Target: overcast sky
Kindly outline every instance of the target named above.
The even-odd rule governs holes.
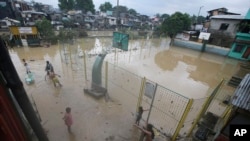
[[[150,16],[152,16],[156,14],[157,13],[161,14],[166,13],[171,15],[177,11],[179,11],[183,13],[187,13],[191,15],[198,15],[198,13],[201,6],[200,15],[205,16],[207,15],[207,11],[223,7],[227,8],[229,12],[238,13],[242,15],[243,16],[245,16],[247,12],[250,7],[250,0],[119,0],[119,5],[121,5],[126,6],[126,7],[135,9],[138,13],[143,14]],[[117,0],[93,0],[94,5],[96,10],[99,10],[99,5],[105,2],[109,2],[114,6],[118,5],[117,4]],[[58,6],[58,0],[33,0],[36,2],[40,2],[46,4],[52,5],[57,8]]]

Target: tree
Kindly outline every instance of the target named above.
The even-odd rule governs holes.
[[[68,42],[68,44],[71,40],[72,42],[72,40],[76,35],[77,37],[77,35],[76,31],[69,29],[62,29],[59,31],[58,38],[59,40],[64,43]]]
[[[36,25],[41,37],[45,40],[48,41],[52,40],[55,36],[53,29],[53,27],[50,21],[48,20],[44,17],[43,18],[43,19],[39,21],[36,21],[35,25]]]
[[[155,16],[156,18],[160,18],[161,16],[158,12]]]
[[[163,14],[160,16],[160,20],[163,21],[166,19],[167,19],[171,16],[168,14]]]
[[[202,16],[199,16],[197,19],[197,16],[193,15],[194,16],[190,17],[192,25],[193,24],[200,24],[204,22],[206,18]]]
[[[189,15],[185,13],[186,14],[179,13],[181,12],[177,12],[173,14],[168,18],[164,20],[161,26],[161,33],[164,33],[170,36],[171,40],[171,41],[170,45],[172,43],[173,39],[177,33],[178,33],[184,30],[188,30],[189,29],[191,24],[191,20]]]
[[[34,10],[39,12],[43,12],[43,9],[41,8],[43,8],[41,3],[37,3],[33,0],[31,0],[31,3],[34,8]]]
[[[113,7],[111,3],[109,2],[105,2],[105,3],[100,5],[99,7],[100,11],[105,12],[109,10],[112,10],[112,6]]]
[[[130,9],[128,10],[129,14],[136,15],[137,13],[135,9]]]
[[[44,17],[43,16],[42,20],[38,21],[36,21],[35,25],[36,25],[41,36],[44,37],[49,36],[54,33],[53,31],[53,27],[50,21],[48,20]]]
[[[194,15],[190,17],[191,23],[192,24],[196,24],[196,22],[197,16]]]
[[[197,24],[202,24],[205,20],[206,18],[202,16],[198,16],[197,20]]]
[[[129,9],[125,6],[118,6],[118,9],[116,5],[115,7],[114,5],[113,10],[113,11],[117,11],[118,10],[118,13],[126,13],[128,10]]]
[[[68,11],[73,9],[75,4],[75,1],[73,0],[58,0],[58,5],[61,10],[65,10]]]
[[[95,8],[93,7],[95,7],[93,3],[93,0],[75,0],[75,7],[77,10],[81,10],[85,12],[88,12],[89,11],[93,13],[95,12]]]
[[[239,32],[245,33],[249,33],[250,31],[250,21],[248,20],[243,20],[238,24],[236,25],[238,29],[236,30]]]

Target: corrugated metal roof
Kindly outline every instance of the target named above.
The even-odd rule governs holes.
[[[238,19],[240,20],[244,19],[244,16],[238,15],[214,15],[216,16],[212,16],[211,19]]]
[[[235,91],[232,101],[232,103],[233,105],[246,110],[250,111],[250,73],[248,73],[243,79]]]

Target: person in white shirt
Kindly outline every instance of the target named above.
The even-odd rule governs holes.
[[[26,69],[26,73],[28,74],[31,73],[29,65],[25,62],[24,65]]]

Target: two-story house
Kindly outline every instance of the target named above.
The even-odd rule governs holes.
[[[208,32],[211,33],[210,39],[209,39],[208,43],[211,44],[228,48],[230,48],[232,43],[233,43],[238,27],[237,25],[241,22],[240,21],[244,19],[244,17],[239,15],[218,15],[210,17],[210,25],[208,29]]]
[[[228,9],[223,7],[221,8],[214,9],[206,12],[208,12],[208,14],[204,23],[203,24],[203,30],[207,31],[207,30],[210,26],[211,17],[213,16],[220,15],[239,15],[241,14],[230,12],[228,12]]]

